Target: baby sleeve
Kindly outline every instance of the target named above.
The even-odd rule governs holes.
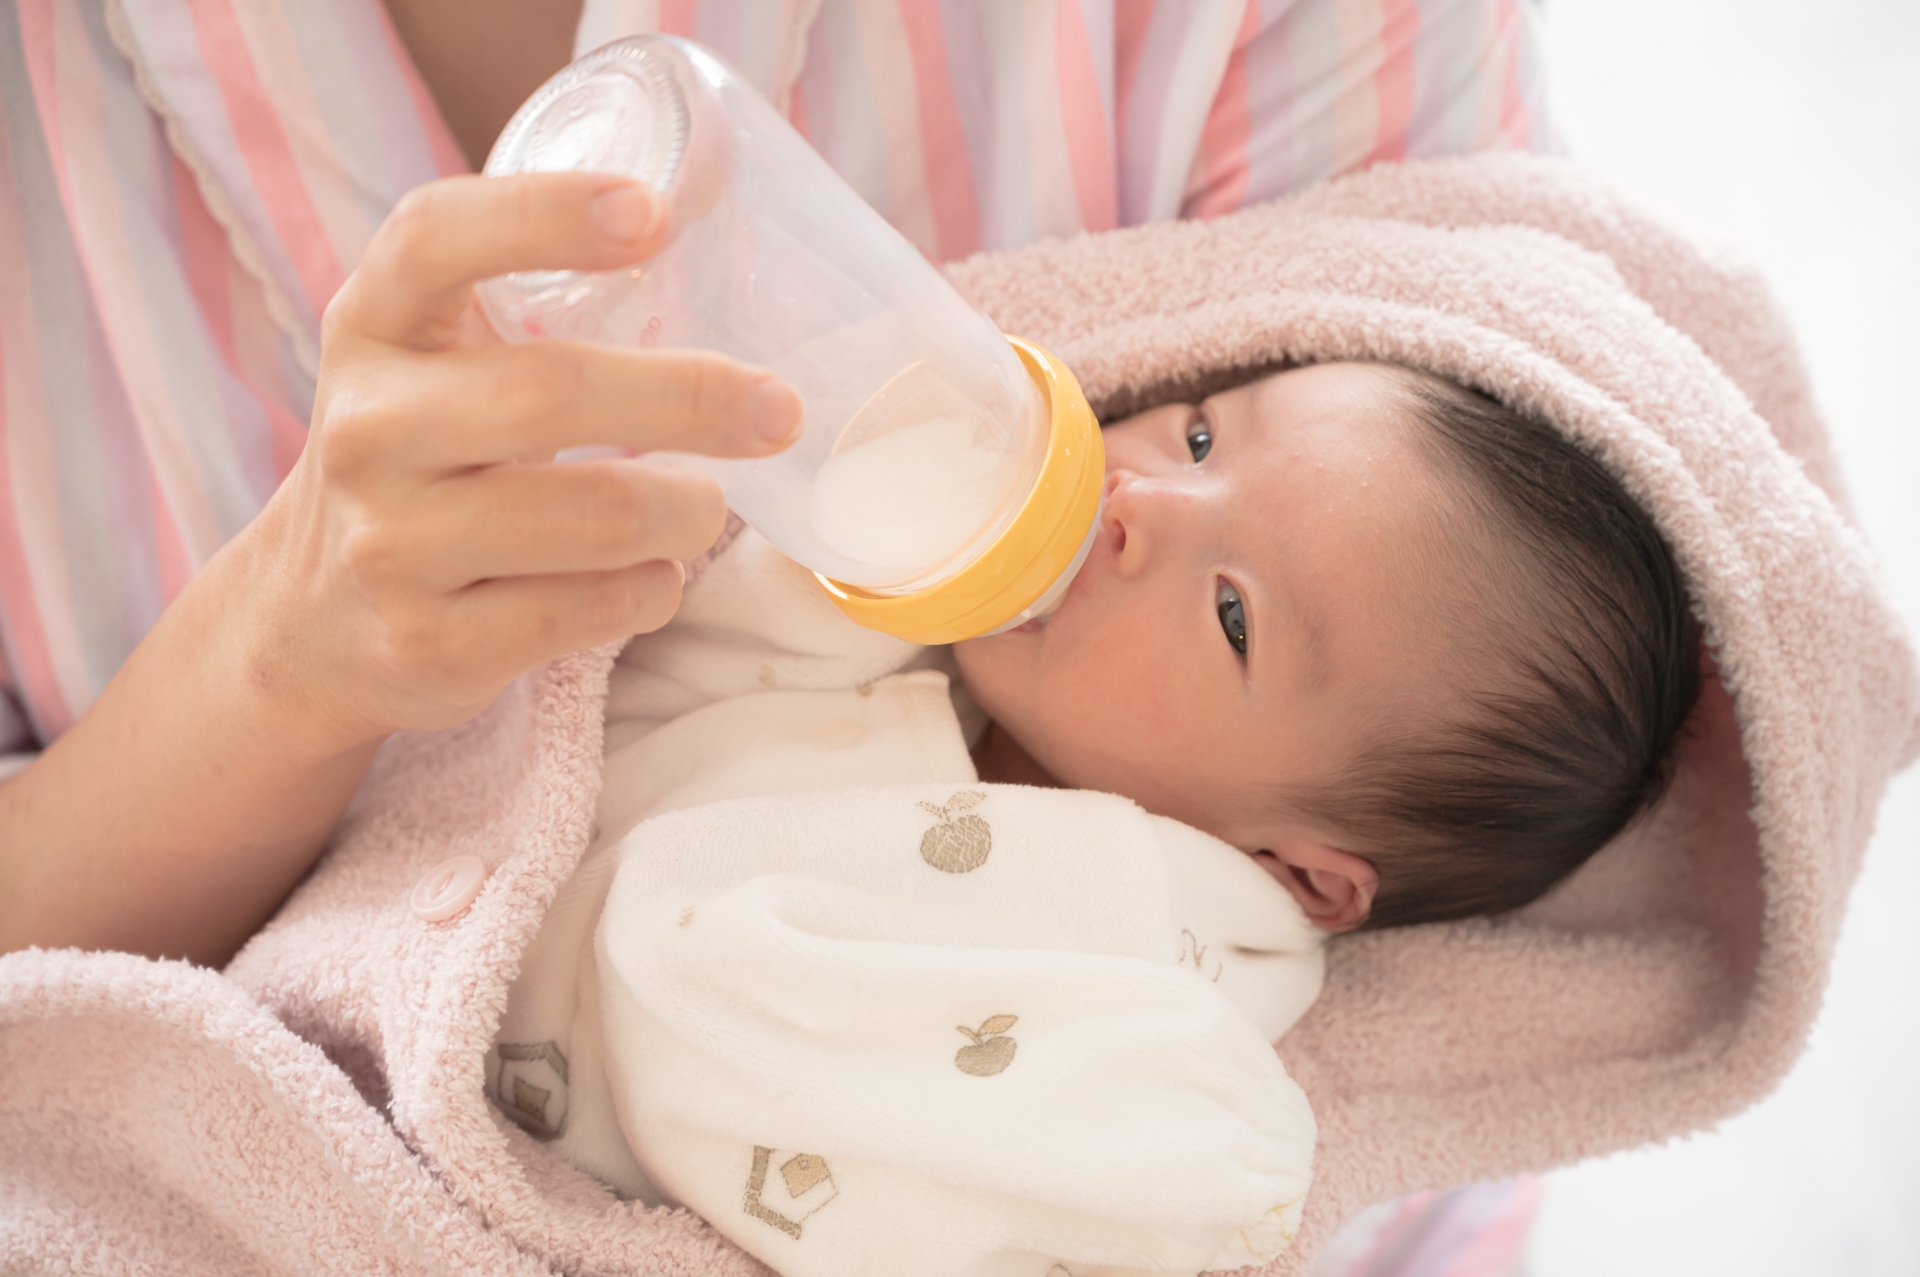
[[[1169,906],[1168,870],[1149,817],[1114,796],[1007,786],[897,786],[720,803],[647,821],[627,839],[595,938],[604,1056],[618,1122],[651,1182],[787,1277],[915,1272],[970,1277],[1042,1277],[1060,1262],[1081,1273],[1189,1273],[1271,1260],[1292,1240],[1309,1180],[1315,1130],[1310,1108],[1262,1035],[1207,976],[1184,961]]]

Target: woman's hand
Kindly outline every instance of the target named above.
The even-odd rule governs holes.
[[[611,269],[634,263],[660,247],[660,205],[643,186],[584,173],[499,179],[455,178],[415,190],[385,223],[326,314],[321,374],[308,449],[260,519],[253,546],[265,579],[262,651],[271,677],[289,677],[331,727],[347,737],[448,726],[474,714],[517,674],[551,657],[664,624],[678,604],[682,561],[702,554],[721,533],[726,512],[716,483],[698,472],[654,468],[641,461],[552,462],[556,450],[585,444],[751,457],[779,450],[799,429],[799,397],[772,375],[702,352],[621,350],[568,341],[505,346],[492,336],[474,301],[473,282],[515,268]]]
[[[777,451],[799,429],[800,402],[784,383],[720,357],[684,351],[622,351],[562,342],[507,346],[494,341],[474,305],[473,281],[520,268],[618,269],[659,248],[655,199],[640,185],[598,175],[556,174],[504,179],[455,178],[416,190],[384,225],[327,313],[315,414],[305,453],[259,517],[212,559],[165,612],[92,707],[26,771],[0,787],[0,953],[32,944],[114,948],[221,964],[258,928],[311,865],[383,738],[393,730],[442,728],[474,715],[520,672],[556,655],[663,624],[677,605],[683,560],[706,550],[722,528],[725,509],[711,479],[629,460],[553,464],[558,448],[591,444],[749,456]]]

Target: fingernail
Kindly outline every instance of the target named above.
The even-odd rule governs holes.
[[[784,444],[797,434],[804,412],[801,396],[790,386],[774,376],[762,378],[752,391],[750,411],[753,428],[763,440],[772,444]]]
[[[592,201],[591,215],[597,229],[607,238],[621,242],[637,241],[645,237],[653,230],[661,212],[661,203],[648,191],[635,183],[605,190]]]

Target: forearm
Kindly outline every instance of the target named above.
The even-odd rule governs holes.
[[[371,759],[379,737],[349,733],[305,705],[243,600],[259,603],[263,587],[242,544],[217,557],[167,611],[88,712],[26,771],[0,788],[0,952],[34,945],[118,949],[220,965],[266,920],[316,857]]]

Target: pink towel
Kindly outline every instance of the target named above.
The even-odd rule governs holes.
[[[1678,781],[1663,806],[1546,900],[1514,917],[1347,937],[1332,945],[1326,994],[1277,1048],[1314,1103],[1322,1136],[1303,1235],[1269,1273],[1298,1274],[1340,1220],[1367,1203],[1415,1190],[1528,1171],[1709,1126],[1765,1094],[1797,1054],[1818,1004],[1839,920],[1887,778],[1920,748],[1920,673],[1853,526],[1789,334],[1758,277],[1562,162],[1499,155],[1385,167],[1216,222],[1159,225],[973,259],[952,274],[1006,328],[1059,353],[1107,415],[1195,392],[1280,362],[1366,357],[1431,369],[1550,418],[1602,457],[1660,520],[1686,571],[1717,669],[1683,743]],[[323,863],[224,975],[115,955],[31,952],[0,958],[0,1265],[124,1272],[755,1272],[759,1268],[694,1217],[624,1206],[493,1114],[482,1095],[483,1058],[521,949],[586,843],[598,780],[600,713],[610,652],[572,656],[523,679],[473,724],[389,744]],[[406,903],[416,879],[457,853],[478,854],[493,870],[473,907],[449,922],[423,923]]]

